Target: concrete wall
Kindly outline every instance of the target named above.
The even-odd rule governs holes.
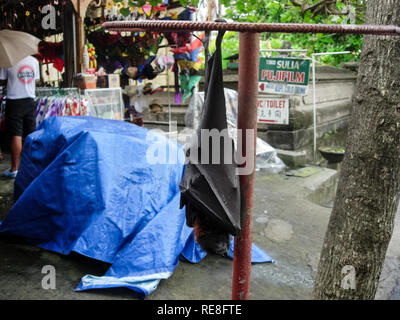
[[[316,92],[317,114],[317,138],[321,138],[325,133],[346,128],[349,120],[357,73],[343,68],[321,66],[316,68]],[[313,143],[313,99],[312,72],[311,74],[308,95],[304,96],[285,96],[290,98],[290,114],[289,125],[278,125],[258,123],[258,136],[263,139],[276,148],[286,150],[297,151],[306,148]],[[237,82],[238,76],[236,71],[226,71],[224,75],[225,87],[237,90]]]
[[[350,116],[353,96],[357,77],[357,73],[348,69],[321,66],[316,68],[316,90],[317,112],[317,138],[319,139],[329,132],[341,130],[347,128]],[[290,151],[299,151],[308,150],[313,143],[313,96],[312,75],[311,73],[308,95],[304,96],[289,96],[290,102],[290,114],[289,125],[278,125],[258,123],[258,136],[266,141],[275,148]],[[149,123],[149,127],[157,127],[157,122],[164,123],[168,121],[168,93],[164,92],[156,97],[166,106],[164,114],[154,115],[147,115],[145,121]],[[172,104],[172,120],[178,121],[178,127],[184,127],[184,116],[187,106],[188,101],[179,105],[174,104],[174,99],[175,95],[172,91],[169,98]],[[224,73],[224,79],[225,87],[238,90],[238,71],[226,70]],[[204,90],[202,81],[199,86],[199,91]]]

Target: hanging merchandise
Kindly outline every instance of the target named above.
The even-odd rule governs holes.
[[[161,72],[172,65],[174,61],[171,63],[172,56],[167,57],[168,61],[164,61],[164,57],[158,57],[157,53],[163,40],[167,37],[168,45],[175,47],[180,47],[190,43],[190,32],[169,33],[153,32],[119,32],[103,30],[101,24],[105,21],[118,21],[122,20],[126,21],[141,20],[191,20],[196,8],[192,7],[183,7],[181,11],[175,2],[164,1],[155,6],[153,6],[147,2],[143,5],[139,5],[135,2],[131,1],[115,0],[108,0],[104,2],[104,15],[100,18],[90,15],[85,18],[85,25],[87,41],[95,47],[95,54],[90,55],[90,46],[89,49],[89,56],[95,56],[88,59],[95,60],[90,67],[95,67],[97,62],[97,68],[103,68],[107,74],[119,73],[127,79],[139,80],[154,79]]]
[[[184,103],[193,93],[193,91],[198,83],[200,82],[201,78],[201,76],[193,69],[185,69],[181,72],[180,77],[180,85],[183,93],[182,100]]]
[[[145,63],[139,66],[127,67],[125,67],[120,74],[128,76],[130,79],[137,80],[142,80],[147,79],[151,80],[155,78],[158,74],[154,68],[153,69],[152,62],[155,60],[156,56],[152,56],[150,57],[143,62]]]
[[[104,78],[104,75],[116,74],[120,75],[120,87],[129,86],[129,81],[133,80],[141,82],[147,80],[153,80],[161,73],[171,69],[174,73],[175,103],[180,104],[190,97],[201,78],[199,72],[202,62],[199,58],[199,53],[203,48],[204,32],[197,37],[188,32],[172,32],[126,31],[118,32],[101,29],[103,21],[156,20],[192,20],[196,9],[190,6],[181,7],[178,2],[166,2],[160,3],[156,6],[152,6],[148,3],[140,5],[131,1],[108,0],[104,4],[104,16],[99,18],[92,15],[85,18],[85,23],[89,60],[89,70],[96,69],[96,75]],[[126,115],[130,117],[131,121],[136,122],[140,125],[143,117],[137,105],[126,103]],[[147,102],[147,106],[151,106],[151,113],[159,113],[163,111],[162,105],[153,99]],[[167,54],[158,54],[160,47],[170,47],[171,51]],[[125,99],[132,101],[131,97],[125,95]],[[98,84],[98,87],[107,87],[109,86]]]
[[[175,86],[175,104],[180,104],[181,102],[181,97],[179,87],[179,69],[177,60],[176,59],[173,67]]]
[[[190,45],[170,50],[175,54],[174,56],[176,60],[181,71],[179,76],[181,92],[183,96],[182,97],[183,102],[192,95],[194,89],[201,79],[199,72],[201,65],[201,61],[198,57],[199,53],[203,48],[202,42],[205,36],[204,31],[199,38],[195,37],[195,39]]]
[[[188,226],[194,227],[196,240],[204,250],[223,255],[228,255],[230,235],[237,235],[241,230],[243,218],[241,214],[241,202],[239,177],[236,173],[237,166],[234,162],[233,140],[228,136],[225,99],[223,86],[221,45],[224,32],[219,32],[216,42],[216,50],[209,62],[206,70],[205,101],[196,140],[192,142],[187,152],[189,159],[180,187],[181,191],[181,207],[186,206],[186,216]],[[201,133],[203,129],[211,130],[216,129],[220,132],[226,132],[227,136],[223,137],[224,142],[219,144],[219,163],[213,163],[215,152],[211,146],[213,141],[211,135],[205,146],[201,144]],[[203,160],[203,155],[208,154],[209,165],[198,159],[191,159],[192,154],[196,154]],[[223,146],[227,143],[232,146],[230,154],[226,153]]]
[[[64,68],[64,53],[63,42],[60,42],[54,43],[42,41],[39,45],[39,53],[35,56],[38,60],[39,62],[47,64],[52,63],[54,67],[57,71],[62,72]]]
[[[155,72],[159,73],[164,72],[164,71],[169,69],[173,66],[175,61],[172,55],[168,54],[169,55],[163,55],[159,56],[154,60],[155,68]]]
[[[174,55],[175,64],[173,69],[175,82],[175,103],[179,104],[183,102],[192,94],[192,90],[200,80],[198,72],[201,66],[202,62],[198,57],[199,53],[203,48],[202,40],[204,39],[205,32],[199,38],[195,37],[195,40],[190,43],[191,35],[189,32],[176,32],[174,33],[166,33],[166,38],[172,48],[171,51]],[[192,12],[195,11],[191,8],[186,8],[178,17],[184,20],[192,18]],[[187,79],[188,75],[193,78]]]
[[[89,60],[89,69],[97,70],[97,60],[96,50],[93,44],[92,43],[88,43],[87,47],[87,51]]]
[[[35,91],[37,96],[36,103],[37,107],[35,115],[36,119],[36,124],[37,128],[46,118],[57,116],[80,116],[87,115],[87,111],[88,103],[87,99],[82,98],[76,88],[39,88]]]

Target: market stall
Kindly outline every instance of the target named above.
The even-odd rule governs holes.
[[[41,0],[32,0],[24,1],[6,0],[0,2],[0,9],[2,17],[0,24],[0,30],[7,29],[18,31],[22,31],[33,35],[42,40],[37,57],[41,65],[41,86],[69,86],[72,82],[72,75],[74,71],[74,49],[73,40],[74,38],[72,21],[74,16],[74,8],[70,0],[57,1]]]
[[[198,72],[203,62],[197,57],[203,43],[192,34],[188,32],[163,33],[159,32],[110,32],[102,28],[102,24],[107,21],[164,20],[174,20],[189,21],[194,19],[196,8],[191,6],[182,7],[179,1],[161,1],[156,7],[144,1],[121,0],[61,1],[40,0],[42,1],[1,1],[0,6],[4,18],[0,23],[0,27],[29,32],[42,40],[36,57],[41,64],[41,80],[39,88],[75,88],[80,89],[79,94],[88,100],[88,112],[97,116],[107,116],[111,119],[128,120],[143,126],[142,120],[144,112],[163,113],[163,102],[156,94],[165,90],[174,97],[170,100],[178,104],[187,99],[200,79]],[[54,96],[48,96],[49,100],[54,100],[64,93],[53,89]],[[51,13],[55,14],[55,26],[51,18]],[[43,28],[43,24],[48,24],[48,28]],[[41,106],[38,100],[38,113]],[[198,35],[201,40],[205,35]]]
[[[146,2],[141,6],[138,1],[108,0],[110,1],[92,1],[87,4],[87,8],[83,19],[83,26],[84,34],[82,56],[76,59],[82,61],[81,72],[74,76],[74,85],[82,90],[90,90],[91,97],[96,96],[96,90],[101,90],[100,97],[105,92],[109,92],[121,90],[122,100],[119,96],[114,102],[123,101],[117,110],[121,109],[121,119],[129,120],[137,124],[142,125],[143,112],[149,112],[158,113],[163,111],[163,105],[156,94],[165,90],[174,95],[177,104],[189,97],[200,80],[198,72],[202,63],[198,56],[202,46],[201,40],[205,35],[199,35],[199,39],[187,32],[162,33],[158,32],[116,32],[104,30],[101,25],[106,21],[175,20],[188,21],[193,20],[196,8],[191,6],[182,7],[178,1],[162,1],[156,7]],[[101,107],[94,102],[92,109],[100,110]],[[107,105],[106,109],[110,110],[116,106]],[[175,92],[169,92],[171,86]],[[99,103],[105,104],[101,98]],[[111,88],[115,90],[103,91]],[[167,73],[167,82],[164,77]]]

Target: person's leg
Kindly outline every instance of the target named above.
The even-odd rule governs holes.
[[[17,171],[19,167],[23,145],[23,141],[22,136],[25,138],[36,129],[36,121],[35,116],[36,106],[33,99],[25,99],[23,105],[23,109],[20,113],[21,123],[22,121],[22,126],[18,126],[22,129],[21,135],[16,135],[12,137],[11,146],[11,167],[10,171],[13,172]]]
[[[17,171],[19,166],[22,148],[23,122],[23,111],[25,100],[7,100],[6,105],[5,114],[5,118],[7,127],[7,131],[11,139],[11,168],[4,173],[7,176]]]
[[[18,170],[21,156],[22,148],[22,137],[20,136],[14,136],[12,137],[11,146],[11,167],[10,172],[14,172]]]
[[[36,130],[36,115],[35,117],[37,107],[35,102],[32,98],[32,100],[28,101],[24,110],[23,119],[23,137],[24,139],[30,134]]]

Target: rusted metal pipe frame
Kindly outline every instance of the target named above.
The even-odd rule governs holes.
[[[400,27],[396,26],[370,25],[338,25],[316,24],[303,24],[281,23],[257,23],[235,22],[200,22],[182,21],[148,20],[146,21],[127,21],[105,22],[102,27],[111,31],[141,31],[143,30],[161,32],[194,31],[217,31],[221,30],[228,31],[263,33],[261,32],[282,33],[326,33],[357,34],[384,35],[395,35],[400,36]]]
[[[259,33],[249,33],[241,32],[239,36],[239,57],[244,57],[239,59],[239,75],[238,98],[238,133],[242,138],[242,152],[249,152],[243,155],[246,160],[245,166],[249,165],[248,161],[253,161],[250,165],[255,166],[255,158],[257,131],[257,106],[258,88],[259,56]],[[250,285],[251,261],[252,233],[252,218],[253,202],[254,180],[254,169],[250,174],[240,176],[240,183],[243,203],[242,210],[245,210],[245,218],[240,235],[235,237],[233,265],[232,296],[232,300],[245,300],[249,299]],[[248,134],[247,130],[251,131],[253,139],[250,146],[247,145],[248,140],[245,136]]]
[[[119,21],[117,22],[107,22],[103,24],[103,28],[112,31],[151,31],[166,32],[189,31],[216,31],[220,30],[240,32],[239,49],[239,61],[238,128],[242,138],[242,143],[246,144],[246,128],[254,131],[254,138],[251,146],[244,145],[242,149],[255,155],[257,133],[257,107],[258,85],[259,51],[259,32],[305,33],[332,33],[355,34],[385,35],[400,36],[400,28],[396,26],[354,25],[326,25],[270,23],[266,24],[211,22],[165,21]],[[245,300],[249,298],[250,288],[252,235],[252,218],[254,183],[254,169],[251,174],[240,176],[243,205],[246,215],[241,234],[235,238],[233,265],[232,294],[232,300]],[[255,161],[255,156],[251,158]]]

